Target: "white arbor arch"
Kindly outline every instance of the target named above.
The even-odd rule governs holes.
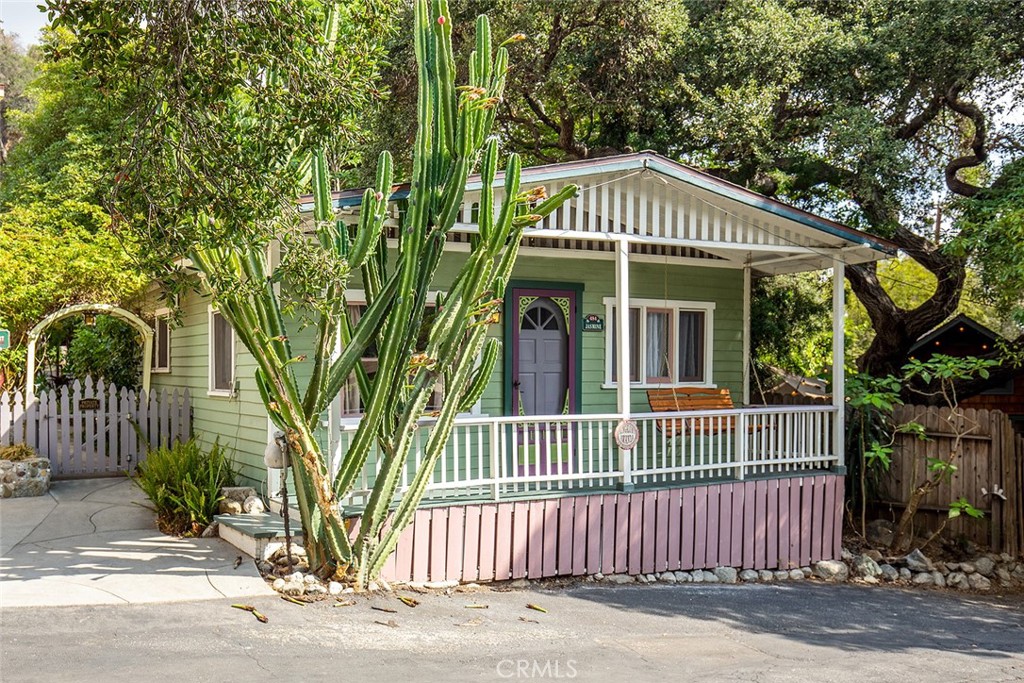
[[[80,313],[89,312],[101,312],[124,320],[133,326],[141,335],[143,344],[142,371],[143,369],[142,386],[143,392],[148,394],[150,386],[151,365],[150,360],[152,352],[154,334],[153,329],[143,320],[128,310],[109,304],[78,304],[69,306],[49,315],[32,328],[28,336],[26,384],[25,390],[26,406],[35,400],[35,367],[36,363],[35,352],[38,339],[46,328],[58,320]]]

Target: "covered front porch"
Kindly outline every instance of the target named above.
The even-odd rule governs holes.
[[[480,404],[456,421],[444,456],[436,462],[425,503],[488,501],[603,491],[624,491],[844,471],[844,273],[846,265],[888,257],[892,246],[879,239],[762,196],[649,152],[524,169],[523,185],[542,184],[552,193],[568,182],[580,185],[579,194],[525,234],[515,272],[503,296],[506,308],[502,319],[503,357]],[[782,273],[829,270],[833,294],[832,403],[807,406],[760,406],[751,404],[750,320],[752,279]],[[713,409],[656,411],[648,390],[716,389],[728,397]],[[460,222],[448,240],[448,258],[459,259],[476,230],[478,182],[470,180]],[[336,468],[358,426],[358,418],[338,410],[330,421],[331,447]],[[372,455],[345,505],[357,510],[372,486],[381,463]],[[422,420],[402,478],[405,486],[420,467],[422,448],[433,425],[429,415]],[[341,209],[356,199],[343,194],[336,199]],[[445,289],[443,266],[436,287]]]

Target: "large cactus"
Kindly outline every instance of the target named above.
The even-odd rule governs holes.
[[[503,46],[493,49],[487,17],[478,18],[468,84],[456,88],[448,7],[446,0],[415,0],[415,46],[418,68],[418,128],[408,209],[399,227],[397,258],[388,259],[384,229],[392,186],[392,161],[385,152],[379,160],[375,186],[364,192],[358,225],[353,228],[334,218],[325,152],[297,153],[293,171],[310,175],[314,191],[314,225],[319,248],[336,257],[344,273],[360,272],[368,309],[353,326],[346,314],[344,276],[328,287],[325,303],[317,307],[317,341],[313,360],[293,356],[281,310],[281,304],[262,249],[204,251],[193,255],[224,315],[258,363],[257,382],[272,421],[288,435],[299,509],[311,563],[322,572],[348,576],[360,587],[376,576],[410,521],[449,438],[455,416],[474,404],[484,390],[498,354],[496,339],[486,337],[489,325],[497,322],[502,298],[525,229],[556,209],[577,190],[571,185],[549,199],[540,188],[521,192],[519,158],[508,156],[500,205],[496,204],[494,185],[499,161],[498,143],[490,135],[504,86],[509,54]],[[433,316],[424,345],[421,335],[430,287],[443,252],[446,236],[460,212],[468,176],[478,168],[482,181],[478,234],[472,237],[470,252]],[[366,410],[334,481],[313,432],[319,418],[354,374]],[[417,427],[439,378],[445,388],[445,402],[432,425],[421,463],[390,516]],[[375,444],[381,467],[358,529],[347,528],[338,501],[350,491]],[[374,377],[367,376],[359,361],[370,342],[376,342],[380,359]],[[292,366],[300,360],[314,364],[309,382],[301,390]],[[336,359],[330,356],[340,338],[344,349]],[[324,27],[329,39],[334,31],[332,14]]]

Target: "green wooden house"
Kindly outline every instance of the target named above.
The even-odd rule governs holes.
[[[834,292],[834,364],[843,368],[844,266],[890,257],[895,247],[883,240],[774,200],[648,152],[523,169],[523,186],[545,185],[550,193],[571,182],[581,187],[578,195],[526,234],[513,277],[504,296],[504,314],[491,333],[502,337],[502,357],[480,402],[458,420],[445,457],[437,465],[422,514],[395,555],[392,576],[452,576],[481,576],[481,547],[515,547],[517,529],[533,529],[533,517],[555,527],[556,560],[569,528],[592,530],[608,546],[607,531],[629,527],[675,539],[651,544],[671,558],[689,546],[694,567],[697,548],[716,546],[715,562],[739,557],[746,566],[744,539],[774,544],[763,562],[779,567],[783,535],[806,514],[809,557],[837,554],[844,468],[842,371],[837,373],[831,406],[759,406],[750,404],[750,291],[752,277],[831,269]],[[172,329],[157,309],[153,386],[188,387],[194,398],[194,431],[233,447],[243,476],[273,498],[280,484],[263,466],[262,454],[272,430],[253,380],[254,363],[210,304],[195,294],[183,302],[184,324]],[[472,179],[434,287],[443,292],[467,251],[478,208],[479,179]],[[337,465],[357,425],[361,408],[353,384],[323,417],[322,438]],[[477,549],[475,565],[463,549],[458,560],[437,560],[440,528],[449,544],[457,518],[459,544]],[[575,572],[587,559],[548,566],[540,550],[536,568],[526,558],[520,575]],[[377,470],[372,457],[346,506],[356,514]],[[336,193],[338,215],[356,220],[361,192]],[[594,513],[586,500],[611,498],[640,512]],[[351,316],[360,315],[358,281],[347,296]],[[678,409],[666,411],[664,400],[652,405],[651,396],[679,397]],[[714,397],[714,403],[692,403],[693,389]],[[422,444],[431,426],[428,413],[418,433]],[[293,348],[302,352],[302,331],[294,331]],[[371,351],[362,363],[372,373],[376,364]],[[509,539],[501,537],[506,506]],[[444,401],[444,386],[437,387],[435,402]],[[407,467],[413,472],[419,456],[414,452]],[[787,529],[780,527],[785,496]],[[637,571],[646,558],[639,550]],[[507,575],[517,574],[514,558]],[[442,528],[433,518],[444,513]]]

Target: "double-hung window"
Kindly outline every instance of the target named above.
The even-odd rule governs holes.
[[[712,385],[711,373],[714,302],[632,299],[629,305],[629,379],[632,384],[641,386],[672,385]],[[605,298],[606,318],[610,323],[606,328],[606,385],[615,385],[618,380],[618,344],[616,299]]]
[[[220,313],[211,307],[209,313],[209,394],[217,396],[231,396],[234,390],[235,370],[235,339],[234,332],[230,325]]]
[[[155,312],[154,321],[154,332],[151,365],[152,373],[167,373],[171,372],[170,361],[170,312],[166,309],[161,309]]]

